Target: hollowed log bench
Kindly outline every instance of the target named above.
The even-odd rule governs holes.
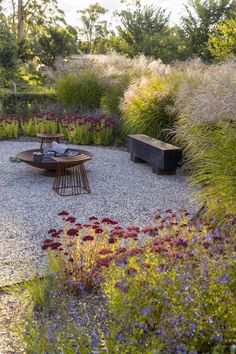
[[[134,162],[147,162],[153,166],[153,172],[157,174],[166,174],[171,175],[176,173],[176,168],[179,167],[182,156],[182,150],[175,146],[145,135],[141,134],[136,134],[134,135],[129,135],[127,139],[128,149],[131,154],[131,160]]]

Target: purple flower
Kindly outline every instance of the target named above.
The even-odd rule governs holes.
[[[119,288],[123,288],[127,283],[124,281],[123,281],[116,283],[116,285],[115,286]]]
[[[153,311],[154,311],[154,307],[152,306],[148,306],[143,308],[142,307],[141,313],[144,315],[146,315]]]
[[[159,335],[164,335],[165,333],[165,332],[162,328],[158,327],[160,328],[157,328],[156,333]]]
[[[223,337],[220,335],[214,335],[216,336],[212,336],[211,339],[215,341],[219,341],[223,340]]]
[[[230,278],[230,275],[228,273],[224,272],[224,274],[220,277],[217,278],[220,283],[224,285],[227,284]]]
[[[218,229],[215,229],[214,232],[215,236],[220,238],[221,236],[221,235]]]

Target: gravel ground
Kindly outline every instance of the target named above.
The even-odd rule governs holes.
[[[0,254],[0,286],[20,281],[24,277],[29,276],[36,271],[41,271],[44,267],[46,256],[41,250],[42,240],[46,237],[48,228],[60,226],[60,220],[57,213],[63,209],[67,210],[84,222],[92,215],[101,217],[110,216],[118,220],[122,225],[135,224],[146,225],[150,223],[150,218],[154,209],[179,208],[188,206],[189,197],[192,189],[187,185],[184,177],[180,175],[174,176],[158,176],[152,173],[151,165],[145,164],[136,164],[130,161],[128,152],[101,147],[89,146],[83,146],[83,149],[90,151],[95,155],[92,161],[86,164],[92,194],[84,194],[76,196],[62,197],[53,192],[52,188],[53,176],[49,172],[35,168],[24,163],[15,163],[9,162],[9,156],[14,155],[18,152],[39,147],[37,142],[11,141],[0,141],[0,237],[1,241]]]
[[[38,147],[39,143],[32,139],[28,141],[22,140],[0,141],[0,238],[1,242],[0,251],[0,287],[6,285],[20,281],[24,278],[30,277],[37,272],[41,273],[44,269],[46,262],[46,255],[41,250],[42,240],[46,237],[48,228],[61,226],[57,213],[63,209],[78,217],[82,222],[86,222],[89,216],[95,215],[99,217],[110,216],[119,221],[121,225],[135,224],[140,225],[147,225],[151,223],[152,215],[156,208],[166,209],[173,208],[190,207],[189,200],[192,191],[179,171],[176,176],[158,176],[152,173],[152,168],[147,164],[135,164],[131,162],[129,154],[121,149],[108,148],[91,146],[83,146],[83,149],[90,151],[94,154],[93,160],[86,165],[92,193],[68,197],[62,197],[53,192],[52,187],[53,177],[51,173],[35,168],[24,163],[17,163],[9,162],[9,157],[14,155],[18,152]],[[11,327],[14,319],[20,316],[23,306],[19,305],[22,300],[20,295],[16,297],[0,291],[0,354],[24,353],[24,349],[16,349],[14,337],[11,332]]]

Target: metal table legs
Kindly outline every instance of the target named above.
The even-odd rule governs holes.
[[[60,195],[63,196],[77,195],[83,193],[89,193],[91,192],[85,168],[83,163],[77,165],[72,167],[67,167],[67,165],[62,163],[58,163],[54,180],[53,185],[53,190]]]

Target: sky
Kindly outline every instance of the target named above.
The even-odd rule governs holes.
[[[59,7],[64,10],[68,24],[74,26],[78,26],[79,19],[78,18],[77,10],[83,9],[87,7],[92,3],[99,2],[101,6],[112,11],[121,9],[120,0],[79,0],[81,1],[73,0],[58,0]],[[178,21],[181,15],[181,9],[183,8],[183,4],[187,2],[184,0],[141,0],[141,5],[149,5],[153,4],[153,5],[162,7],[167,9],[167,12],[171,12],[170,20],[172,24],[178,23]]]

